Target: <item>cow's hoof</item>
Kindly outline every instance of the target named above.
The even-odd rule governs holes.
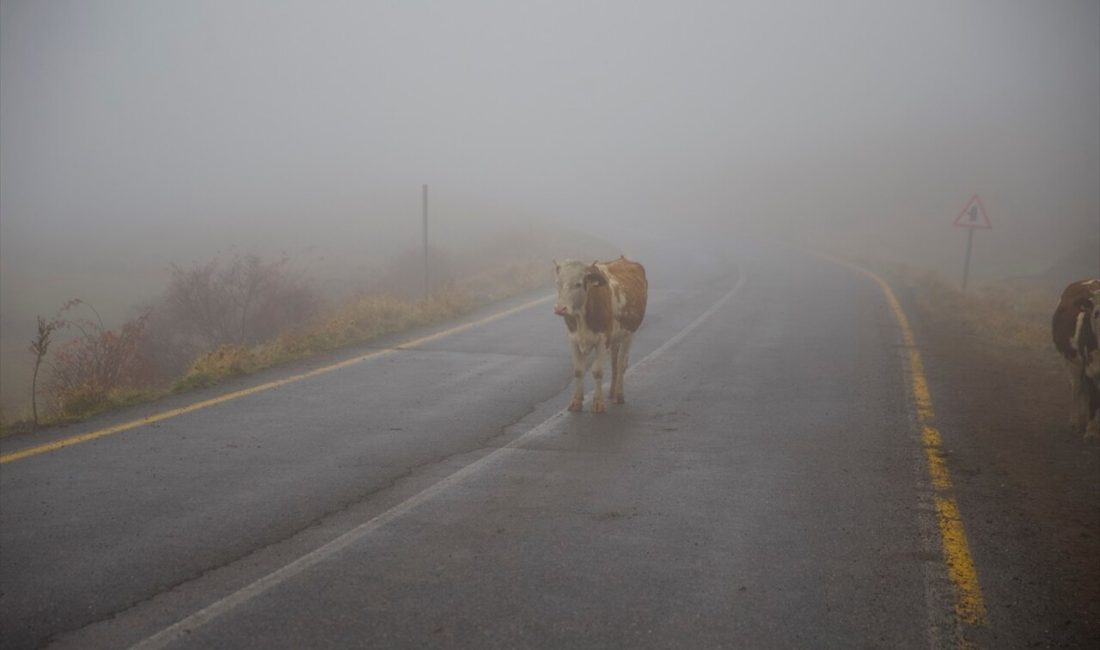
[[[572,401],[567,409],[571,412],[578,412],[582,411],[582,402],[578,401]]]
[[[613,402],[614,404],[618,404],[620,405],[625,403],[625,399],[622,395],[618,395],[613,398]]]
[[[1083,439],[1087,441],[1089,440],[1100,439],[1100,422],[1094,421],[1090,423],[1084,432]]]
[[[603,401],[601,401],[592,403],[592,409],[591,409],[593,413],[602,413],[606,411],[605,405]]]

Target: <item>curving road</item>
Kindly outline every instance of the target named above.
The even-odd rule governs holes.
[[[571,373],[563,326],[547,302],[409,348],[391,349],[409,336],[378,342],[389,351],[338,369],[158,422],[0,465],[0,642],[4,648],[60,647],[285,648],[324,647],[952,647],[987,633],[958,619],[950,575],[943,559],[920,437],[908,398],[907,368],[897,324],[878,285],[847,268],[759,242],[733,252],[648,251],[651,307],[636,340],[625,405],[602,415],[565,413]],[[183,405],[193,395],[0,446],[2,454]],[[304,366],[251,379],[227,391],[304,371]]]

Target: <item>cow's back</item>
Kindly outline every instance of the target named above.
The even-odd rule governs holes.
[[[1082,312],[1090,309],[1092,305],[1092,296],[1094,291],[1100,290],[1100,280],[1092,279],[1073,282],[1065,288],[1052,318],[1052,338],[1057,349],[1067,360],[1073,360],[1078,356],[1073,341],[1076,331],[1078,317]]]
[[[636,331],[644,318],[647,302],[648,285],[644,267],[638,263],[622,257],[605,264],[606,272],[614,279],[615,293],[612,298],[617,308],[617,317],[621,327],[631,332]]]

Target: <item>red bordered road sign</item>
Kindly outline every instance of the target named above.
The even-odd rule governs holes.
[[[992,229],[992,225],[981,201],[976,193],[968,202],[963,210],[955,221],[953,226],[974,229]]]

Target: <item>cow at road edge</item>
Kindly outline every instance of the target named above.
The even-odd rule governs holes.
[[[1064,359],[1071,390],[1071,426],[1077,433],[1084,432],[1086,438],[1100,435],[1100,350],[1098,344],[1100,333],[1100,278],[1073,282],[1065,288],[1052,318],[1052,336],[1054,344]]]

